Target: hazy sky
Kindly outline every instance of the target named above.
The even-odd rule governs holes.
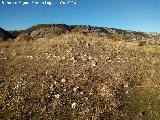
[[[62,0],[46,0],[46,1],[52,1],[52,5],[51,6],[47,5],[37,5],[31,4],[22,6],[21,4],[17,5],[13,5],[2,4],[2,0],[0,0],[0,27],[1,27],[8,30],[20,29],[24,29],[36,24],[43,23],[54,23],[77,24],[84,24],[96,26],[111,27],[126,29],[141,31],[154,32],[160,32],[160,0],[77,0],[77,5],[71,4],[61,5],[58,3]],[[3,0],[4,2],[9,1],[21,1],[19,0]],[[27,1],[31,2],[32,0],[22,0],[23,1]],[[42,0],[33,0],[34,1],[44,1]],[[68,0],[63,0],[65,2]]]

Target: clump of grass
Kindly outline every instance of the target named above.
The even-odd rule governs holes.
[[[53,27],[54,34],[58,36],[61,35],[66,32],[64,28],[55,26],[56,27]]]
[[[46,37],[47,39],[51,39],[55,37],[61,36],[63,34],[67,32],[65,29],[65,28],[58,26],[54,26],[52,27],[52,31],[50,31],[50,32]]]
[[[138,45],[138,46],[142,46],[146,45],[146,41],[140,41]]]
[[[120,35],[119,34],[116,34],[112,35],[112,37],[113,41],[118,42],[122,39]]]
[[[88,33],[88,31],[83,28],[77,27],[76,27],[72,29],[71,32],[80,34],[84,35],[87,35]]]

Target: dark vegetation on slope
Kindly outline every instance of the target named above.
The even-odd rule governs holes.
[[[23,30],[15,30],[13,31],[8,31],[10,34],[14,36],[14,38],[16,38],[25,31]]]
[[[13,39],[16,37],[10,33],[7,31],[6,31],[0,27],[0,42],[2,40],[6,41],[4,40]]]

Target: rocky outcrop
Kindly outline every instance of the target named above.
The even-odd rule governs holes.
[[[62,34],[68,32],[66,31],[70,31],[65,27],[63,26],[59,26],[53,25],[55,26],[50,26],[38,29],[33,31],[29,33],[28,33],[31,37],[36,38],[44,38],[49,37],[53,35],[57,35],[58,36]]]

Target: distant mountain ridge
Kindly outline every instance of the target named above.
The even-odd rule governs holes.
[[[0,39],[3,40],[15,39],[17,37],[22,34],[25,34],[31,37],[36,38],[44,38],[53,35],[60,35],[65,33],[76,32],[87,35],[103,37],[108,36],[115,34],[121,35],[123,37],[134,38],[149,38],[153,37],[158,39],[160,38],[160,34],[158,33],[151,33],[141,32],[126,30],[119,29],[113,28],[101,27],[86,25],[75,25],[57,24],[37,24],[39,25],[35,25],[25,30],[15,31],[7,31],[1,28],[0,29]]]

